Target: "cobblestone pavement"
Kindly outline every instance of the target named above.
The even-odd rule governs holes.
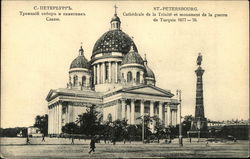
[[[33,158],[126,158],[156,157],[173,158],[195,158],[200,157],[204,158],[211,157],[249,157],[249,141],[238,141],[235,143],[230,141],[226,142],[211,143],[211,142],[206,145],[206,142],[195,142],[195,140],[190,144],[186,138],[184,141],[184,147],[179,147],[177,138],[170,144],[159,143],[143,144],[140,142],[125,143],[119,142],[114,145],[110,143],[105,145],[104,142],[98,143],[96,145],[96,152],[90,155],[88,154],[89,148],[89,140],[81,140],[75,139],[74,141],[75,145],[71,145],[71,139],[53,138],[46,138],[44,143],[41,138],[31,138],[31,145],[26,145],[26,138],[1,138],[1,152],[2,157],[9,158],[26,158],[24,159]]]

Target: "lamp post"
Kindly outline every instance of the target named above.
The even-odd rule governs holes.
[[[179,102],[180,109],[179,107],[180,112],[179,110],[180,114],[180,118],[179,131],[179,146],[182,147],[183,146],[182,133],[182,124],[181,117],[182,119],[181,114],[181,90],[177,90],[176,93],[177,94],[179,98],[179,100],[180,104]]]
[[[144,115],[142,115],[142,143],[144,143],[144,128],[145,130],[144,125]]]

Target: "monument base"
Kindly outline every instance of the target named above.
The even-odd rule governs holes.
[[[202,131],[196,130],[198,131],[189,131],[187,132],[188,138],[206,138],[210,137],[210,135],[209,131]]]
[[[196,137],[200,138],[209,137],[209,132],[207,126],[207,119],[205,118],[196,117],[192,122],[191,124],[191,128],[190,131],[187,132],[189,137]]]

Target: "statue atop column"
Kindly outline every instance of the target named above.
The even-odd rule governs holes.
[[[202,56],[200,52],[197,58],[197,65],[200,66],[202,62]]]

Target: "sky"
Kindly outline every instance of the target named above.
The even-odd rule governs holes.
[[[114,13],[114,4],[118,6],[118,16],[120,17],[122,30],[130,36],[134,36],[134,41],[141,56],[147,55],[148,64],[155,74],[158,87],[171,90],[175,95],[177,89],[182,89],[182,115],[194,115],[195,101],[196,77],[194,71],[197,67],[196,59],[200,51],[203,57],[202,66],[205,71],[203,80],[205,115],[208,119],[215,120],[248,119],[249,115],[249,60],[249,48],[248,3],[240,1],[236,2],[216,2],[212,1],[198,2],[135,2],[129,1],[125,2],[113,1],[100,2],[54,1],[16,1],[8,2],[4,1],[2,9],[2,24],[1,77],[1,127],[32,126],[36,115],[44,115],[47,111],[47,103],[45,99],[50,89],[65,88],[68,81],[68,73],[70,64],[77,54],[82,41],[85,57],[90,58],[94,44],[103,33],[110,29],[110,21]],[[122,13],[135,12],[154,12],[153,7],[167,7],[185,6],[197,7],[199,13],[227,13],[228,17],[209,17],[203,18],[199,17],[197,22],[177,22],[173,23],[163,22],[154,22],[153,17],[126,16]],[[74,12],[84,12],[87,16],[73,16],[63,17],[58,21],[46,21],[44,16],[20,16],[19,11],[32,12],[34,6],[44,6],[52,5],[71,6]]]

